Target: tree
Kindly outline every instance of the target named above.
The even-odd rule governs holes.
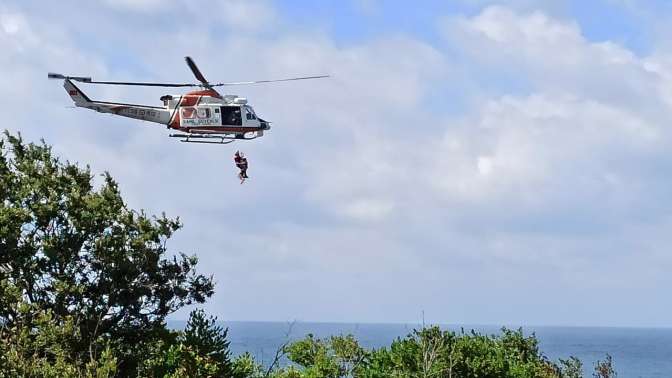
[[[613,367],[613,363],[611,355],[607,354],[604,361],[597,361],[594,370],[593,377],[598,378],[615,378],[617,375]]]
[[[297,341],[287,346],[286,351],[290,360],[305,368],[305,376],[310,377],[339,378],[343,376],[343,372],[341,367],[334,355],[330,343],[314,337],[311,333],[302,340]]]
[[[583,365],[581,361],[577,358],[573,356],[566,360],[564,359],[559,359],[561,372],[560,374],[562,378],[583,378]]]
[[[230,377],[233,373],[233,367],[230,358],[230,354],[229,347],[230,343],[227,339],[228,330],[216,325],[217,318],[212,316],[208,317],[203,310],[194,310],[191,313],[185,329],[178,339],[178,341],[194,350],[197,354],[208,357],[213,362],[216,367],[215,376]]]
[[[185,329],[180,339],[181,342],[196,349],[202,354],[211,356],[217,361],[224,363],[229,363],[229,343],[226,338],[229,330],[216,325],[217,318],[212,316],[207,317],[203,310],[195,310],[191,312]]]
[[[118,353],[121,375],[129,375],[137,365],[143,351],[153,340],[171,336],[165,328],[165,317],[186,305],[203,302],[213,294],[213,279],[195,273],[198,258],[183,254],[167,257],[167,240],[182,226],[178,219],[167,218],[165,214],[155,217],[128,208],[122,198],[117,184],[108,173],[102,174],[102,184],[96,189],[90,169],[54,158],[51,148],[45,144],[25,143],[21,137],[5,132],[0,141],[0,324],[8,330],[20,324],[24,329],[34,329],[41,314],[48,313],[55,325],[70,322],[77,331],[75,336],[69,338],[67,347],[77,359],[94,359],[108,345]]]
[[[32,328],[28,329],[20,324],[16,324],[9,328],[3,326],[0,330],[0,378],[21,377],[45,377],[64,378],[93,377],[102,378],[115,376],[118,364],[113,352],[109,346],[105,347],[95,359],[82,360],[74,359],[67,340],[77,337],[77,328],[71,319],[60,324],[55,323],[52,318],[50,312],[40,312]]]
[[[474,377],[561,378],[559,367],[549,361],[539,352],[537,338],[533,335],[525,338],[521,330],[514,331],[503,328],[500,336],[481,335],[475,332],[458,334],[433,326],[415,330],[405,338],[395,340],[390,347],[371,351],[362,350],[352,336],[333,338],[326,340],[316,339],[310,335],[304,339],[295,342],[288,347],[288,358],[303,368],[300,377],[344,377],[349,376],[373,378],[394,377],[441,378],[446,377]]]
[[[150,377],[235,377],[234,366],[230,359],[229,344],[226,338],[228,330],[216,325],[216,317],[207,317],[202,310],[195,310],[191,312],[185,329],[177,334],[174,342],[163,342],[159,343],[152,356],[145,361],[139,375]]]

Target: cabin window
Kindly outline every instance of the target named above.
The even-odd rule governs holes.
[[[238,126],[242,125],[241,107],[226,106],[228,107],[221,107],[221,116],[223,125],[233,125]]]
[[[197,117],[200,119],[205,119],[210,118],[210,109],[208,108],[198,108],[197,111]]]
[[[181,110],[181,118],[184,119],[193,119],[196,113],[195,108],[191,107],[182,107]]]

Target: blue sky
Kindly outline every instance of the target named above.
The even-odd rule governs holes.
[[[90,164],[96,172],[111,171],[132,207],[181,217],[186,227],[169,244],[174,252],[198,253],[202,272],[215,275],[218,290],[205,308],[225,320],[292,320],[374,322],[418,322],[423,311],[428,322],[509,325],[669,326],[672,207],[669,202],[672,135],[672,47],[669,43],[671,6],[662,1],[457,0],[408,3],[369,0],[327,1],[216,0],[204,5],[184,0],[103,0],[83,2],[10,1],[0,4],[0,62],[7,108],[22,109],[6,115],[5,126],[34,140],[44,137],[64,159]],[[190,54],[212,82],[265,79],[329,73],[328,80],[233,88],[248,98],[259,115],[274,122],[273,130],[254,142],[227,146],[184,145],[168,138],[165,127],[70,108],[70,100],[58,82],[45,80],[48,70],[112,80],[193,81],[182,57]],[[158,104],[164,90],[82,86],[91,98]],[[250,156],[252,180],[239,186],[230,156],[240,147]]]
[[[436,26],[444,18],[454,14],[471,15],[478,14],[486,4],[508,4],[500,1],[449,1],[427,0],[416,5],[407,3],[359,0],[343,1],[332,0],[314,3],[301,0],[282,1],[279,11],[283,17],[304,27],[326,29],[335,40],[345,44],[359,42],[392,34],[408,34],[434,44],[442,42]],[[666,1],[642,1],[637,3],[637,8],[629,7],[627,1],[601,0],[590,1],[572,0],[568,1],[518,1],[508,2],[513,7],[524,10],[542,9],[555,15],[579,23],[586,38],[593,41],[615,40],[633,50],[643,53],[650,51],[652,41],[650,40],[651,26],[643,22],[643,18],[660,9],[670,10]]]

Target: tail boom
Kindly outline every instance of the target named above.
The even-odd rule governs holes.
[[[75,106],[90,109],[102,113],[106,113],[152,122],[168,125],[170,121],[171,112],[166,108],[143,105],[97,101],[93,101],[68,79],[64,79],[64,87],[74,102]]]

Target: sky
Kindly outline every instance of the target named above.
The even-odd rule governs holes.
[[[117,179],[129,207],[180,218],[185,226],[169,243],[170,253],[198,254],[200,273],[215,275],[216,293],[203,307],[223,320],[376,322],[428,323],[458,324],[671,327],[672,254],[671,150],[672,88],[672,4],[666,1],[596,0],[468,0],[403,2],[368,0],[313,1],[231,0],[109,0],[56,2],[3,0],[0,4],[0,88],[4,101],[4,127],[34,141],[44,138],[62,159],[88,164],[95,173],[109,172]],[[191,55],[209,81],[246,81],[329,73],[330,79],[236,87],[230,93],[245,96],[272,128],[263,138],[224,146],[178,143],[163,126],[73,108],[60,82],[46,79],[46,72],[91,76],[95,79],[186,82],[194,80],[183,59]],[[91,99],[159,105],[165,89],[80,85]],[[249,181],[240,186],[231,157],[238,148],[250,158]],[[173,315],[173,319],[185,319],[188,308]]]

